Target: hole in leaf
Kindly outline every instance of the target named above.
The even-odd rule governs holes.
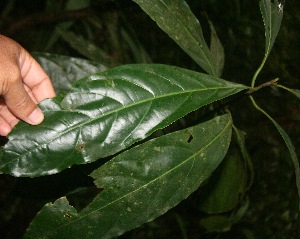
[[[190,135],[187,141],[187,143],[191,143],[192,139],[193,141],[193,137],[194,136]]]

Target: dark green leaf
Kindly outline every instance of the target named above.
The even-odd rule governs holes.
[[[270,0],[261,0],[260,3],[260,7],[262,15],[264,21],[265,29],[266,42],[265,51],[265,55],[268,56],[274,44],[274,43],[279,31],[283,15],[283,3],[279,2],[278,0],[274,0],[274,3]]]
[[[247,175],[248,182],[247,183],[247,191],[252,186],[254,179],[254,172],[253,163],[250,155],[246,147],[245,140],[245,132],[244,132],[241,130],[240,130],[234,126],[233,127],[236,137],[236,139],[238,144],[243,158],[245,163],[245,167]]]
[[[182,0],[132,0],[135,2],[157,23],[159,27],[163,30],[202,68],[211,75],[218,76],[218,70],[209,48],[205,41],[202,30],[201,26],[198,20],[192,12],[186,2]]]
[[[115,60],[104,51],[93,43],[93,42],[88,40],[81,36],[69,31],[63,31],[58,29],[58,31],[62,37],[66,42],[70,44],[70,46],[84,56],[93,61],[101,63],[108,66],[112,66],[116,64]]]
[[[245,214],[248,209],[249,205],[249,199],[246,199],[240,207],[235,211],[229,214],[224,214],[210,215],[207,217],[201,218],[201,219],[199,224],[209,233],[214,232],[220,232],[229,231],[234,224],[240,221]]]
[[[225,57],[223,45],[218,37],[215,29],[213,24],[209,19],[209,23],[211,31],[211,40],[210,49],[213,61],[214,61],[214,65],[216,69],[216,76],[219,77],[222,75],[223,70],[225,61]]]
[[[44,239],[49,238],[99,238],[103,239],[115,237],[161,215],[187,197],[215,170],[226,154],[231,138],[232,123],[230,115],[223,115],[194,127],[166,135],[133,148],[119,155],[92,173],[97,186],[105,189],[94,200],[94,201],[79,213],[71,206],[66,198],[61,198],[53,204],[47,204],[36,217],[30,226],[24,238],[38,238],[42,235]]]
[[[246,173],[245,166],[239,154],[236,150],[228,154],[222,163],[214,173],[209,180],[207,185],[202,189],[204,194],[202,200],[200,200],[200,206],[201,210],[209,214],[222,213],[228,212],[233,209],[237,207],[241,200],[242,196],[245,191],[246,185]]]
[[[279,31],[283,15],[283,3],[277,1],[279,0],[274,0],[274,2],[271,2],[271,0],[262,0],[260,1],[260,5],[261,13],[263,18],[265,29],[265,54],[263,60],[261,64],[255,73],[252,79],[251,86],[254,89],[257,77],[263,68],[266,61],[269,55],[274,44],[276,38]]]
[[[51,79],[53,85],[57,94],[64,92],[66,92],[70,90],[73,83],[77,80],[97,72],[101,72],[107,69],[103,64],[96,63],[83,59],[66,56],[57,55],[44,53],[33,53],[33,55],[47,73]]]
[[[75,164],[84,164],[114,154],[140,140],[145,138],[158,129],[165,127],[184,116],[188,113],[210,103],[243,90],[245,86],[184,69],[163,65],[126,65],[109,70],[105,72],[93,75],[76,82],[71,92],[63,96],[59,96],[53,99],[46,100],[39,105],[44,112],[46,118],[40,126],[32,126],[22,122],[16,126],[9,136],[9,141],[4,147],[3,158],[0,162],[0,171],[18,176],[37,176],[56,173]]]

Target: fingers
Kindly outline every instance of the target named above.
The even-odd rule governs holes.
[[[47,98],[52,98],[56,95],[50,79],[48,76],[36,60],[24,49],[22,49],[21,52],[19,62],[20,60],[20,64],[21,76],[25,85],[27,86],[34,96],[37,102],[39,102]]]
[[[25,89],[21,78],[19,79],[11,80],[11,83],[8,89],[4,95],[3,93],[3,97],[7,106],[12,113],[12,114],[26,122],[34,125],[38,124],[42,122],[44,118],[43,114],[36,104],[31,98]]]
[[[19,121],[17,117],[13,115],[7,107],[2,100],[2,98],[0,98],[0,135],[5,136],[9,135],[8,134],[12,129],[18,122]]]
[[[55,93],[51,82],[49,78],[42,68],[27,51],[14,41],[0,34],[0,97],[0,118],[0,135],[6,136],[20,119],[30,124],[36,125],[42,122],[44,118],[44,116],[40,109],[37,107],[37,103],[47,98],[51,98],[55,96]]]

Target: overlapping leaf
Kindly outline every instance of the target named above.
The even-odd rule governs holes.
[[[54,88],[56,93],[59,94],[63,92],[68,92],[71,88],[72,84],[77,80],[95,73],[97,72],[101,72],[107,69],[107,67],[101,64],[92,62],[84,59],[77,58],[66,56],[57,55],[45,53],[34,53],[33,55],[47,73],[51,79]]]
[[[223,115],[194,127],[170,134],[147,142],[119,155],[92,173],[97,186],[105,189],[94,200],[93,202],[80,212],[70,205],[66,198],[61,198],[53,204],[47,204],[36,217],[31,224],[24,238],[38,238],[42,235],[43,239],[58,238],[99,238],[103,239],[115,237],[146,222],[150,221],[161,215],[187,197],[215,170],[226,154],[231,138],[232,123],[230,115]]]
[[[145,138],[158,129],[165,127],[188,113],[214,101],[219,100],[247,88],[242,85],[229,82],[203,74],[175,67],[162,65],[129,65],[118,67],[83,79],[74,83],[72,91],[63,97],[59,96],[54,99],[44,101],[39,105],[45,114],[45,119],[40,126],[31,126],[24,123],[17,125],[9,136],[9,141],[3,149],[3,156],[0,162],[0,171],[17,176],[37,176],[56,173],[75,164],[82,164],[115,154],[137,141]]]
[[[135,2],[157,23],[159,27],[169,35],[191,58],[203,69],[211,75],[215,76],[219,76],[220,66],[218,61],[214,61],[221,56],[213,56],[204,38],[200,23],[190,9],[186,2],[182,0],[132,0]]]

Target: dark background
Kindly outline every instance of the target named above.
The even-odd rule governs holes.
[[[247,132],[246,143],[254,165],[255,179],[249,193],[250,206],[244,217],[231,228],[220,233],[204,233],[199,223],[202,215],[195,206],[201,198],[197,192],[164,215],[152,222],[125,234],[120,238],[279,238],[298,238],[297,206],[298,202],[293,166],[289,154],[283,141],[274,127],[264,116],[254,110],[246,97],[230,106],[235,125]],[[81,57],[86,57],[56,34],[55,30],[58,25],[68,22],[74,23],[69,30],[84,37],[103,49],[119,64],[138,62],[121,37],[120,28],[125,27],[135,39],[139,41],[150,57],[152,62],[175,65],[198,71],[202,71],[136,4],[128,0],[96,0],[79,9],[66,8],[68,1],[56,0],[41,1],[31,0],[0,1],[0,33],[14,39],[31,52],[46,52]],[[209,31],[206,15],[212,20],[225,50],[225,66],[222,78],[249,85],[254,72],[260,64],[264,53],[264,28],[260,14],[258,1],[242,0],[189,0],[189,5],[202,24],[205,35],[209,40]],[[34,179],[24,178],[16,178],[6,175],[0,175],[0,239],[14,239],[21,238],[33,217],[44,204],[81,187],[92,188],[92,180],[86,176],[97,164],[72,168],[59,175]],[[287,0],[285,4],[283,22],[272,52],[258,81],[262,83],[280,77],[280,83],[291,88],[300,89],[299,77],[300,73],[300,0]],[[300,104],[298,98],[271,86],[254,96],[261,106],[276,119],[287,132],[293,141],[299,156],[300,134]],[[74,202],[78,204],[89,199],[83,194],[83,198],[77,197]],[[89,195],[94,195],[92,189]]]

